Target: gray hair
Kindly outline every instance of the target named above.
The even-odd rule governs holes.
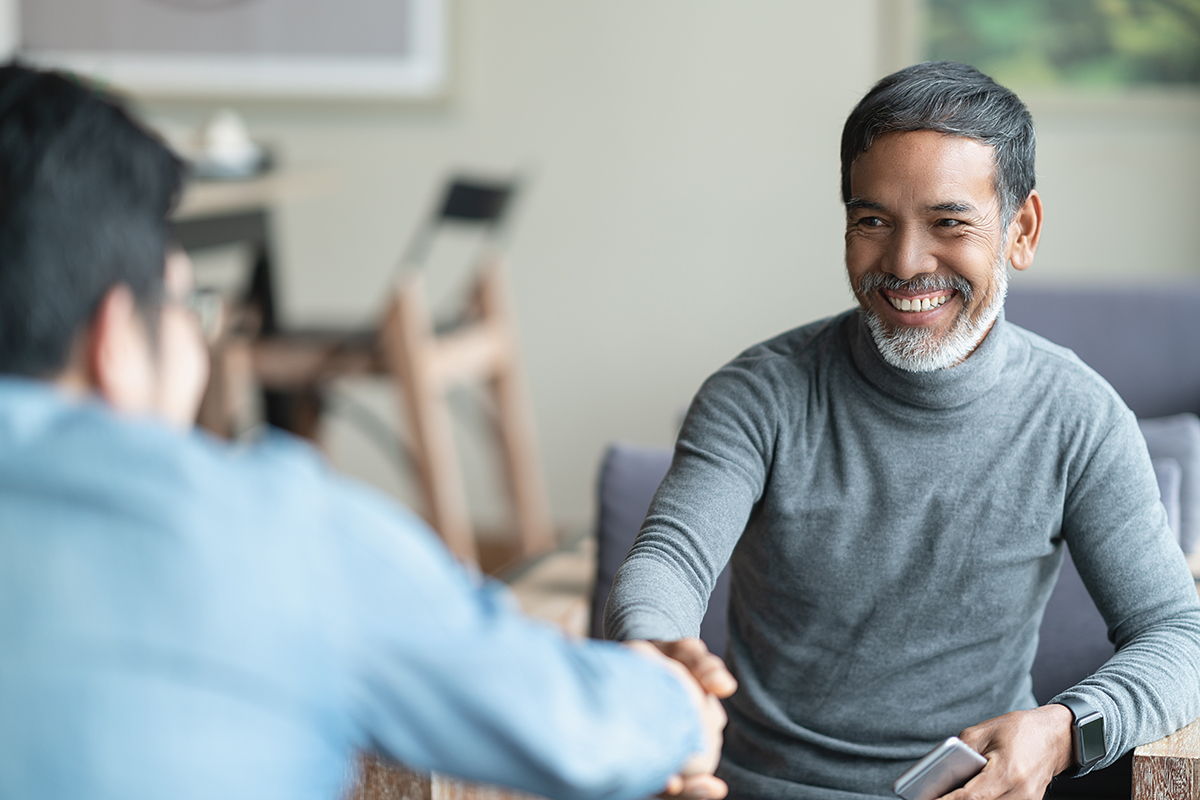
[[[1015,94],[975,68],[960,63],[943,61],[922,63],[905,68],[882,79],[863,97],[845,121],[841,142],[841,166],[843,203],[851,200],[850,173],[854,161],[871,147],[876,138],[890,132],[930,130],[976,140],[993,147],[995,166],[995,186],[1005,227],[1035,187],[1035,135],[1031,117],[1026,107]]]

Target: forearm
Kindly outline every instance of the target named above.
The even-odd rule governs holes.
[[[713,588],[762,493],[775,437],[775,415],[779,406],[769,385],[749,368],[733,364],[708,379],[692,403],[678,441],[672,465],[654,497],[643,527],[616,578],[606,606],[605,628],[608,638],[673,640],[697,635]]]
[[[702,588],[686,578],[686,569],[653,554],[654,544],[640,538],[617,574],[605,608],[605,637],[616,640],[640,639],[669,640],[697,636],[707,603],[707,595]]]
[[[1051,700],[1056,703],[1066,696],[1083,699],[1104,714],[1107,755],[1095,768],[1107,766],[1135,747],[1160,738],[1182,727],[1200,715],[1200,606],[1183,609],[1168,620],[1150,628],[1122,646],[1114,656],[1092,675]]]
[[[590,798],[642,797],[662,790],[668,780],[702,745],[696,713],[678,680],[659,666],[609,643],[570,641],[549,628],[523,620],[506,610],[480,618],[479,624],[427,633],[438,645],[396,660],[383,653],[369,670],[376,678],[363,702],[365,727],[372,731],[374,749],[420,768],[513,787],[539,795]]]
[[[662,790],[669,780],[704,744],[696,705],[676,676],[660,665],[613,643],[569,640],[555,629],[520,616],[508,592],[495,583],[480,585],[463,571],[419,523],[357,491],[335,510],[343,530],[337,554],[343,561],[329,565],[330,597],[348,597],[351,603],[330,618],[340,623],[330,628],[350,675],[346,688],[359,745],[417,768],[515,788],[542,796],[603,799],[643,797]]]

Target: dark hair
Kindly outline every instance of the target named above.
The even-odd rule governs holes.
[[[105,293],[116,285],[128,285],[153,331],[163,294],[164,261],[168,240],[168,215],[178,195],[182,179],[182,162],[156,137],[135,121],[118,101],[63,73],[32,69],[14,62],[0,66],[0,372],[35,377],[53,376],[67,366],[74,338],[90,321]]]
[[[860,101],[845,122],[841,142],[842,201],[849,202],[851,198],[850,175],[853,162],[870,148],[876,138],[889,132],[930,130],[977,140],[994,147],[995,183],[1004,221],[1008,222],[1035,187],[1035,135],[1031,117],[1026,107],[1016,95],[973,67],[955,62],[926,62],[902,69],[880,80]]]

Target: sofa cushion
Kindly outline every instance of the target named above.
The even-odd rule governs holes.
[[[1173,459],[1179,466],[1179,489],[1178,530],[1181,549],[1190,555],[1200,547],[1200,418],[1190,412],[1166,417],[1139,420],[1139,424],[1152,459]],[[1164,505],[1170,501],[1164,493]],[[1160,490],[1164,486],[1160,476]]]
[[[1153,458],[1152,462],[1158,484],[1161,499],[1166,510],[1168,524],[1175,533],[1177,538],[1181,540],[1181,525],[1180,521],[1182,469],[1177,459],[1169,458]]]

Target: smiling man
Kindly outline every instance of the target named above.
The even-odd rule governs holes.
[[[1164,736],[1200,714],[1200,603],[1160,502],[1150,461],[1133,416],[1107,384],[1069,352],[1005,321],[1002,313],[1010,267],[1023,271],[1033,263],[1044,215],[1034,179],[1034,133],[1029,113],[1015,95],[967,65],[929,62],[884,77],[858,104],[845,123],[841,148],[846,270],[859,308],[790,331],[746,351],[707,380],[688,411],[672,464],[609,598],[606,626],[616,638],[654,640],[663,651],[704,665],[697,677],[726,701],[730,719],[720,772],[738,800],[885,798],[902,770],[947,736],[957,734],[987,758],[987,767],[950,800],[1040,799],[1055,774],[1081,774],[1110,764],[1134,746]],[[1066,546],[1119,646],[1117,654],[1094,674],[1038,708],[1029,678],[1040,621]],[[732,565],[729,656],[733,677],[694,640],[715,581],[728,561]]]

